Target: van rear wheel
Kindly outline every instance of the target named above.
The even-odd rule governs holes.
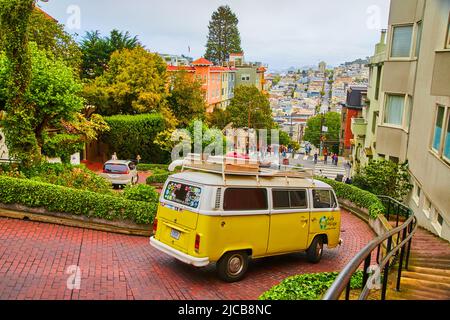
[[[244,276],[247,270],[248,266],[248,262],[249,258],[247,252],[243,251],[238,251],[234,252],[228,252],[223,255],[217,263],[217,270],[219,278],[226,282],[235,282],[241,280]]]
[[[323,246],[324,242],[322,236],[316,236],[307,250],[307,258],[309,262],[314,263],[318,263],[321,259],[323,252]]]

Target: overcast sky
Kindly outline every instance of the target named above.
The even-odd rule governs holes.
[[[344,62],[372,55],[380,34],[380,29],[387,27],[390,0],[207,0],[48,0],[48,3],[39,2],[40,7],[64,24],[68,32],[82,35],[89,30],[99,30],[105,35],[114,28],[126,31],[138,36],[141,42],[152,51],[163,53],[182,54],[197,58],[204,54],[210,16],[220,5],[228,4],[238,17],[243,50],[248,61],[260,61],[268,64],[272,70],[315,65],[323,59],[330,65],[338,65]]]

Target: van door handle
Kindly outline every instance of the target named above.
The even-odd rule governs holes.
[[[305,223],[309,222],[308,221],[308,219],[306,218],[302,218],[301,217],[300,222]]]
[[[312,218],[311,221],[314,222],[318,220],[316,218]]]

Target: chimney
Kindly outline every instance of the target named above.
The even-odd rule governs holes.
[[[387,29],[382,29],[381,32],[380,44],[385,44]]]

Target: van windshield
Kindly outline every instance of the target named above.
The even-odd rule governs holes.
[[[201,188],[172,181],[170,181],[167,186],[164,192],[164,199],[194,208],[198,208],[200,200]]]

